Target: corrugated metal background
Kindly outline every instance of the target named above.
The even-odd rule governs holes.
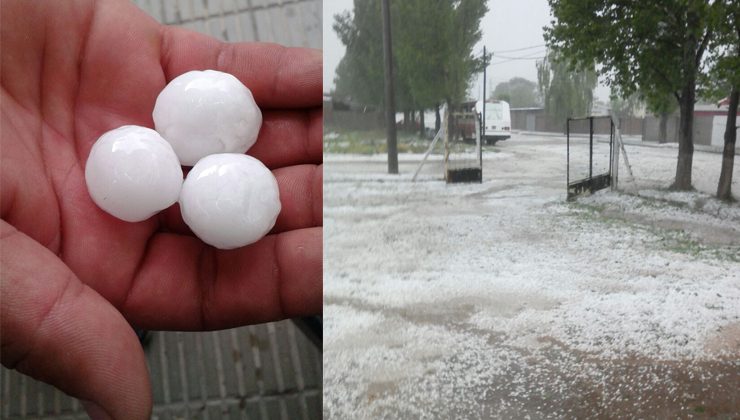
[[[321,354],[289,320],[222,331],[200,333],[154,332],[145,350],[151,373],[155,404],[153,419],[171,420],[178,419],[321,419],[322,369]],[[179,25],[229,41],[270,41],[292,46],[322,48],[321,20],[322,0],[133,0],[136,4],[163,23]],[[4,419],[87,419],[78,402],[53,388],[2,367],[0,371],[0,416]]]
[[[321,22],[322,4],[320,0],[144,0],[133,0],[141,7],[162,23],[178,25],[214,36],[226,41],[260,41],[275,42],[290,46],[298,46],[316,48],[322,48],[322,33]]]

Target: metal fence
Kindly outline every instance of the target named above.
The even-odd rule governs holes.
[[[611,186],[611,180],[613,158],[614,126],[611,117],[606,116],[598,117],[591,116],[584,118],[570,118],[566,119],[567,175],[567,196],[569,200],[583,193],[592,193],[597,190]],[[610,127],[605,135],[596,130],[600,126]]]

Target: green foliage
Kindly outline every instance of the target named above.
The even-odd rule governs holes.
[[[646,98],[647,109],[656,115],[668,115],[674,113],[678,107],[678,103],[673,95],[668,93],[665,93],[661,95],[654,93],[654,94]]]
[[[551,26],[545,28],[545,38],[549,46],[565,58],[572,67],[592,66],[594,62],[599,63],[598,71],[612,88],[625,97],[639,91],[651,109],[665,109],[666,95],[672,95],[678,99],[687,85],[696,79],[699,64],[712,33],[714,6],[705,0],[665,0],[625,2],[618,0],[548,0],[554,17]]]
[[[512,101],[511,96],[509,93],[499,93],[493,95],[494,99],[504,101],[510,104],[511,104]]]
[[[708,72],[700,78],[700,93],[703,98],[712,101],[718,100],[727,96],[733,87],[740,87],[740,2],[733,0],[719,0],[715,12],[715,35],[709,43],[707,62]]]
[[[618,92],[612,90],[610,94],[610,106],[615,115],[621,118],[634,116],[636,112],[642,108],[643,104],[639,94],[635,93],[626,97],[621,97]]]
[[[515,77],[506,82],[499,83],[492,91],[491,96],[495,99],[503,100],[509,103],[511,107],[517,108],[522,107],[533,107],[538,105],[537,90],[537,84],[529,80],[519,77]]]
[[[593,66],[589,68],[574,69],[568,65],[566,61],[553,52],[549,52],[545,59],[537,63],[538,85],[543,97],[546,113],[558,121],[564,121],[570,117],[574,118],[586,116],[590,113],[593,102],[593,91],[597,83],[597,77]]]
[[[651,109],[664,111],[667,105],[666,96],[672,95],[680,105],[679,145],[676,175],[672,188],[683,190],[691,189],[693,150],[693,114],[697,81],[704,70],[702,66],[705,52],[717,26],[718,10],[723,2],[736,0],[662,0],[640,1],[606,0],[548,0],[554,17],[551,26],[545,28],[545,38],[550,48],[557,52],[574,68],[590,67],[595,63],[599,65],[598,70],[610,86],[625,97],[639,91]]]
[[[360,103],[371,105],[381,105],[383,101],[383,60],[380,1],[354,0],[354,13],[346,12],[335,16],[333,28],[346,48],[346,53],[338,65],[335,78],[336,94],[340,96],[347,96]]]
[[[425,1],[419,0],[408,0],[393,3],[395,15],[400,23],[392,28],[394,40],[394,58],[397,70],[396,80],[403,80],[411,98],[412,106],[416,105],[415,109],[425,109],[433,107],[444,99],[440,92],[440,88],[445,82],[444,74],[438,66],[446,52],[439,47],[441,34],[436,26],[425,23],[427,19],[437,22],[447,19],[445,11],[433,5],[427,5]]]
[[[482,59],[473,53],[473,48],[481,38],[480,21],[487,11],[487,0],[391,0],[393,54],[397,109],[401,111],[427,109],[447,100],[454,104],[463,101],[474,74],[482,69]],[[383,61],[380,4],[379,0],[355,0],[353,13],[347,13],[335,16],[334,29],[347,50],[337,69],[335,81],[337,94],[350,97],[361,103],[373,105],[383,105]]]
[[[480,21],[488,10],[487,0],[439,0],[439,6],[444,8],[450,18],[442,21],[444,23],[439,28],[441,36],[439,40],[444,47],[445,54],[441,56],[441,68],[445,77],[445,83],[443,87],[445,97],[451,104],[456,104],[465,99],[467,91],[474,75],[482,70],[483,61],[474,54],[473,48],[481,38]],[[428,1],[422,1],[426,8],[433,8]],[[438,24],[434,22],[426,22],[433,25]]]

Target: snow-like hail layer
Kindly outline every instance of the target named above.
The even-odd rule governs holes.
[[[637,183],[622,179],[629,194],[604,191],[569,204],[564,201],[564,149],[562,141],[521,136],[497,146],[506,152],[485,154],[484,184],[447,186],[441,179],[441,163],[433,160],[422,172],[421,182],[409,182],[419,158],[402,157],[401,176],[382,175],[385,165],[382,156],[327,156],[325,182],[325,276],[324,409],[329,418],[376,418],[406,416],[418,418],[484,418],[491,416],[580,413],[566,403],[593,389],[578,383],[599,384],[604,400],[622,401],[625,394],[658,388],[671,393],[680,387],[670,383],[671,364],[738,359],[740,349],[740,206],[721,203],[707,195],[715,187],[721,155],[695,152],[695,193],[667,193],[675,165],[675,148],[628,147]],[[711,242],[712,229],[723,229],[727,237],[717,243]],[[740,192],[740,174],[736,164],[733,189]],[[693,231],[674,228],[682,223],[692,223]],[[637,368],[624,360],[648,360]],[[631,380],[616,379],[629,369]]]

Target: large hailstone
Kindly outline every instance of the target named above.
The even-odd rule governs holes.
[[[207,156],[199,161],[188,174],[183,185],[179,200],[183,219],[198,237],[207,243],[221,249],[233,249],[256,242],[270,231],[274,225],[281,208],[278,186],[275,178],[267,167],[258,160],[248,155],[227,153]]]
[[[144,220],[177,202],[183,179],[183,172],[177,157],[171,146],[154,130],[138,126],[128,125],[104,133],[94,144],[88,157],[85,169],[85,178],[90,196],[99,207],[111,215],[128,222],[136,222]]]
[[[157,98],[153,113],[155,128],[172,146],[177,154],[182,165],[191,166],[207,155],[219,153],[245,153],[256,141],[262,121],[261,111],[256,104],[250,91],[235,77],[227,73],[211,70],[187,72],[173,79],[162,91]]]

